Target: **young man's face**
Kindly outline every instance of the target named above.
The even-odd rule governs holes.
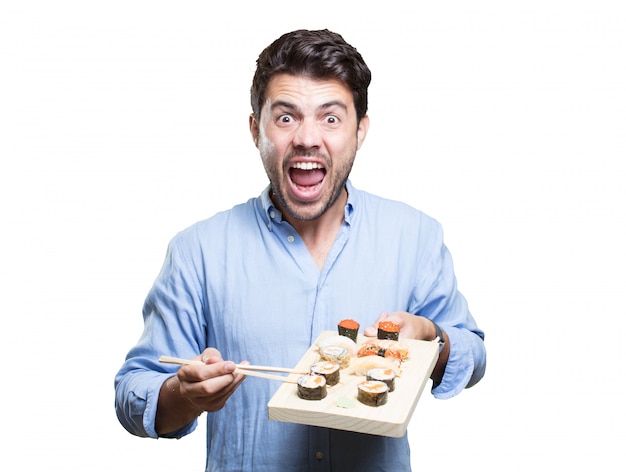
[[[305,77],[283,74],[273,77],[268,83],[265,102],[260,113],[260,122],[251,116],[250,127],[255,143],[260,152],[277,203],[291,218],[308,221],[317,219],[333,205],[341,194],[352,167],[356,153],[365,138],[369,123],[367,115],[358,123],[352,93],[345,85],[335,80],[315,80]]]

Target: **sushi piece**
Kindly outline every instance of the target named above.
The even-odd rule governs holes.
[[[359,323],[351,319],[344,319],[338,323],[338,335],[345,336],[351,339],[355,342],[357,342],[358,331],[360,327]]]
[[[381,381],[376,381],[368,380],[358,384],[358,388],[357,399],[363,404],[376,407],[386,404],[388,397],[388,388],[387,384]]]
[[[392,369],[398,378],[402,375],[402,370],[399,363],[392,359],[379,356],[366,356],[364,357],[354,357],[350,359],[350,367],[356,375],[366,375],[367,371],[374,368]]]
[[[320,350],[325,348],[329,346],[338,346],[344,348],[348,350],[351,356],[355,355],[357,350],[357,344],[351,339],[345,336],[337,335],[332,335],[321,338],[318,342],[318,349]]]
[[[366,376],[367,380],[376,381],[381,381],[385,383],[388,387],[388,392],[393,392],[395,388],[395,371],[392,369],[378,368],[368,369]]]
[[[398,341],[399,337],[400,325],[394,323],[390,321],[383,321],[378,324],[378,330],[377,335],[378,339],[386,340],[388,339]]]
[[[327,393],[325,376],[313,374],[306,374],[299,377],[297,381],[297,393],[300,398],[307,400],[320,400],[326,397]]]
[[[376,339],[369,339],[361,345],[356,354],[359,357],[363,357],[369,355],[378,355],[384,357],[389,357],[399,359],[403,361],[407,360],[409,353],[409,349],[407,345],[399,341]]]
[[[326,380],[326,386],[334,386],[339,382],[340,378],[340,367],[338,363],[330,361],[320,361],[312,365],[310,369],[312,374],[322,375]]]
[[[341,369],[348,367],[350,360],[351,356],[349,351],[345,348],[338,346],[330,345],[320,349],[320,357],[322,361],[330,361],[339,364]]]

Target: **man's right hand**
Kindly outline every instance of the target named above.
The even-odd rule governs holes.
[[[205,365],[187,365],[180,367],[176,375],[167,379],[161,388],[159,397],[155,425],[156,432],[160,435],[176,431],[186,426],[205,411],[214,412],[223,408],[227,400],[234,392],[244,379],[244,375],[234,373],[235,363],[231,361],[224,361],[219,351],[213,348],[208,348],[193,360],[200,360]]]

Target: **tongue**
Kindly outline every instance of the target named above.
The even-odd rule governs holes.
[[[301,186],[313,186],[319,184],[323,179],[325,175],[324,171],[320,169],[307,170],[295,169],[291,169],[290,175],[292,180],[296,185]]]

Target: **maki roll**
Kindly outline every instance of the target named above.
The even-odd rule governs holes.
[[[330,335],[332,336],[327,336],[322,339],[318,341],[318,350],[324,349],[325,347],[332,346],[338,346],[344,348],[348,350],[351,356],[355,355],[357,348],[357,343],[351,339],[345,336],[337,335]]]
[[[321,361],[312,365],[310,370],[312,374],[322,375],[326,380],[326,386],[334,386],[339,382],[340,378],[340,368],[338,363],[330,361]]]
[[[394,370],[389,368],[373,368],[368,370],[366,374],[367,380],[376,381],[381,381],[385,383],[388,387],[388,392],[393,392],[395,388],[395,377],[396,375]]]
[[[383,321],[378,324],[378,329],[377,338],[383,340],[393,340],[398,341],[399,337],[400,325],[394,323],[390,321]]]
[[[386,383],[379,381],[368,380],[358,384],[358,388],[357,399],[363,404],[376,407],[386,404],[388,396],[388,391],[389,389]]]
[[[313,374],[306,374],[299,377],[297,381],[297,393],[300,398],[307,400],[320,400],[326,397],[327,393],[325,376]]]
[[[341,369],[348,367],[351,357],[350,353],[346,348],[338,346],[330,345],[320,349],[320,356],[321,360],[326,361],[330,361],[339,364]]]
[[[344,319],[338,323],[338,335],[345,336],[351,339],[355,342],[357,342],[358,332],[360,325],[359,323],[351,319]]]

